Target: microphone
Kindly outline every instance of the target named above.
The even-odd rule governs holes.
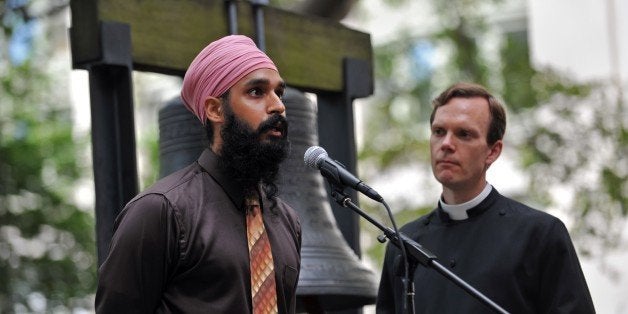
[[[350,187],[362,193],[372,199],[378,202],[382,202],[383,198],[374,190],[353,175],[340,163],[330,158],[327,153],[322,147],[316,146],[310,146],[304,154],[304,161],[306,165],[312,168],[320,170],[321,174],[329,180],[333,184]]]

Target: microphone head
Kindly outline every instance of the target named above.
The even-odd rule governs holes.
[[[322,147],[318,146],[310,146],[306,151],[304,155],[304,161],[306,165],[312,168],[317,169],[320,164],[321,160],[329,156],[328,155],[327,152]]]

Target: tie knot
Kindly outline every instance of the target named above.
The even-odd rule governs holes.
[[[251,196],[246,199],[246,203],[247,213],[248,214],[255,216],[260,213],[261,206],[259,200],[257,196]]]

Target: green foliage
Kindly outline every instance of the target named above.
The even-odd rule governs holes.
[[[46,58],[50,53],[45,47],[45,36],[27,51],[28,55],[20,62],[11,62],[8,56],[8,42],[13,37],[16,26],[30,19],[28,2],[24,2],[24,7],[11,8],[2,7],[3,35],[0,39],[1,54],[0,61],[0,199],[0,289],[0,313],[66,311],[91,307],[91,297],[95,288],[95,256],[94,219],[90,213],[80,209],[72,200],[77,186],[77,181],[88,169],[82,169],[77,163],[78,150],[84,148],[85,140],[74,138],[68,96],[46,70]]]
[[[516,123],[525,127],[525,133],[514,135],[521,155],[520,161],[523,168],[530,172],[529,198],[541,204],[552,206],[566,201],[571,204],[569,210],[576,220],[571,232],[575,239],[591,244],[579,246],[582,254],[591,254],[593,250],[604,250],[618,246],[624,220],[619,218],[626,217],[628,191],[622,188],[628,179],[625,169],[628,143],[621,138],[627,128],[621,118],[625,102],[617,91],[602,84],[588,84],[576,83],[550,69],[533,69],[529,63],[528,51],[525,33],[507,34],[501,50],[503,65],[504,99],[514,114],[509,120],[517,119]],[[550,187],[563,188],[567,193],[558,200]]]
[[[368,138],[360,152],[359,160],[375,162],[379,167],[384,168],[394,165],[401,160],[407,161],[423,155],[422,153],[426,148],[425,143],[422,139],[425,134],[421,124],[417,124],[417,117],[429,117],[429,94],[431,93],[432,85],[430,80],[419,77],[415,80],[409,81],[408,77],[417,76],[413,73],[408,73],[407,68],[402,66],[407,58],[413,54],[413,50],[421,40],[413,40],[403,36],[383,47],[375,49],[375,73],[377,84],[376,100],[367,113],[368,126],[365,130],[365,138]],[[426,73],[420,76],[430,78],[429,69],[425,69]]]
[[[501,50],[501,54],[503,62],[502,73],[504,86],[503,88],[504,100],[511,110],[518,111],[522,109],[532,108],[537,105],[537,93],[530,93],[529,90],[536,71],[530,67],[529,60],[530,60],[527,42],[527,32],[516,32],[518,33],[507,34]]]
[[[149,170],[142,174],[141,179],[141,185],[142,189],[150,186],[156,182],[159,178],[159,166],[160,162],[159,149],[159,136],[153,132],[149,132],[149,134],[144,134],[144,136],[139,143],[139,147],[142,151],[146,157],[147,161],[146,163]]]
[[[582,91],[573,94],[573,87],[558,87],[549,100],[536,110],[519,114],[518,118],[525,124],[527,134],[519,145],[521,150],[525,152],[524,167],[529,171],[531,182],[529,189],[530,196],[536,199],[545,199],[551,204],[567,203],[574,220],[571,236],[588,245],[580,245],[582,254],[602,253],[610,249],[618,247],[628,210],[628,190],[626,190],[628,157],[628,143],[623,136],[626,131],[623,110],[626,106],[612,89],[590,86],[584,88],[589,94],[580,95]],[[562,195],[557,199],[551,187],[563,189]]]

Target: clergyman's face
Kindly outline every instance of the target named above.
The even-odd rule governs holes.
[[[442,184],[444,189],[456,192],[467,191],[473,194],[482,190],[486,182],[485,175],[489,165],[496,159],[501,151],[501,140],[489,147],[486,140],[490,122],[490,114],[487,100],[481,97],[464,98],[460,97],[454,97],[443,106],[437,108],[431,128],[430,146],[432,171],[437,180]]]

